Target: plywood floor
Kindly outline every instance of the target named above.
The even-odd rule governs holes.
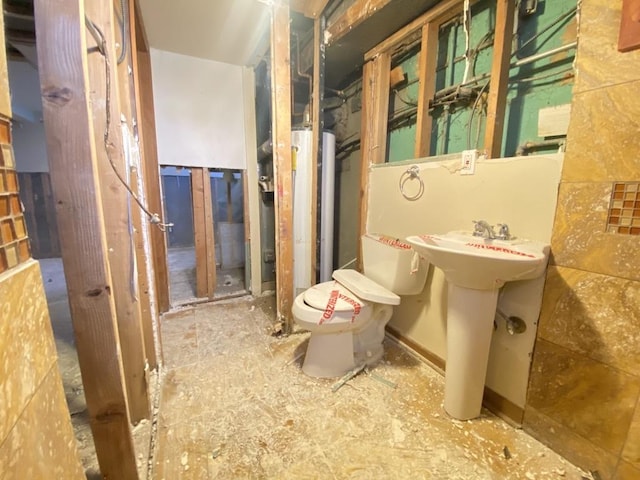
[[[270,324],[274,316],[271,296],[257,299],[244,298],[190,308],[164,315],[162,322],[165,361],[151,479],[465,479],[581,479],[582,472],[524,433],[487,412],[479,419],[466,422],[453,421],[442,409],[443,377],[390,340],[386,342],[385,359],[373,371],[378,377],[362,374],[332,394],[333,381],[308,378],[299,370],[308,335],[300,332],[281,339],[270,336]]]
[[[168,249],[168,262],[171,304],[176,305],[192,303],[198,300],[196,293],[196,274],[195,247],[179,247]],[[216,285],[214,299],[246,293],[244,268],[223,268],[218,267],[216,273]]]

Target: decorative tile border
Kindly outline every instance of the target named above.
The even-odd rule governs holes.
[[[607,232],[612,233],[636,235],[640,235],[640,182],[615,182],[613,185],[607,219]]]

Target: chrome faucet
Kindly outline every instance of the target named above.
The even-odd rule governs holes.
[[[499,230],[496,236],[497,239],[504,240],[508,240],[512,239],[512,236],[510,232],[509,227],[507,224],[498,224]]]
[[[489,223],[484,220],[479,220],[477,221],[473,220],[474,226],[473,236],[482,237],[488,239],[495,239],[496,235],[492,227]]]

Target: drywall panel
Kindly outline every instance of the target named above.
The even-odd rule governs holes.
[[[415,234],[442,233],[453,230],[473,230],[473,220],[484,219],[492,224],[507,223],[513,234],[519,237],[550,242],[563,156],[559,154],[477,161],[474,175],[459,175],[460,160],[459,156],[450,156],[443,160],[433,159],[382,165],[371,168],[367,228],[369,232],[382,233],[400,238]],[[519,406],[524,407],[530,357],[533,347],[542,294],[543,279],[510,283],[502,289],[499,299],[499,307],[507,316],[514,315],[524,319],[528,330],[522,335],[507,335],[503,319],[498,319],[498,330],[493,336],[487,382],[490,388]],[[447,286],[443,273],[433,267],[422,295],[404,297],[400,306],[396,307],[390,326],[434,355],[446,360],[446,330]],[[401,177],[410,165],[418,165],[420,178],[424,185],[424,194],[417,201],[409,201],[402,196],[399,186]],[[418,179],[405,182],[406,193],[410,196],[417,191]]]
[[[164,51],[152,49],[151,55],[158,152],[158,157],[160,165],[170,165],[217,168],[244,169],[246,165],[242,78],[242,67]]]

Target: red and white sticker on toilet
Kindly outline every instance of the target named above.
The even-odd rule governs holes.
[[[358,301],[342,293],[338,289],[333,289],[330,293],[326,306],[318,323],[320,325],[331,320],[334,316],[338,300],[342,300],[348,304],[353,308],[353,313],[351,319],[351,323],[355,322],[356,317],[361,313],[362,305]]]

